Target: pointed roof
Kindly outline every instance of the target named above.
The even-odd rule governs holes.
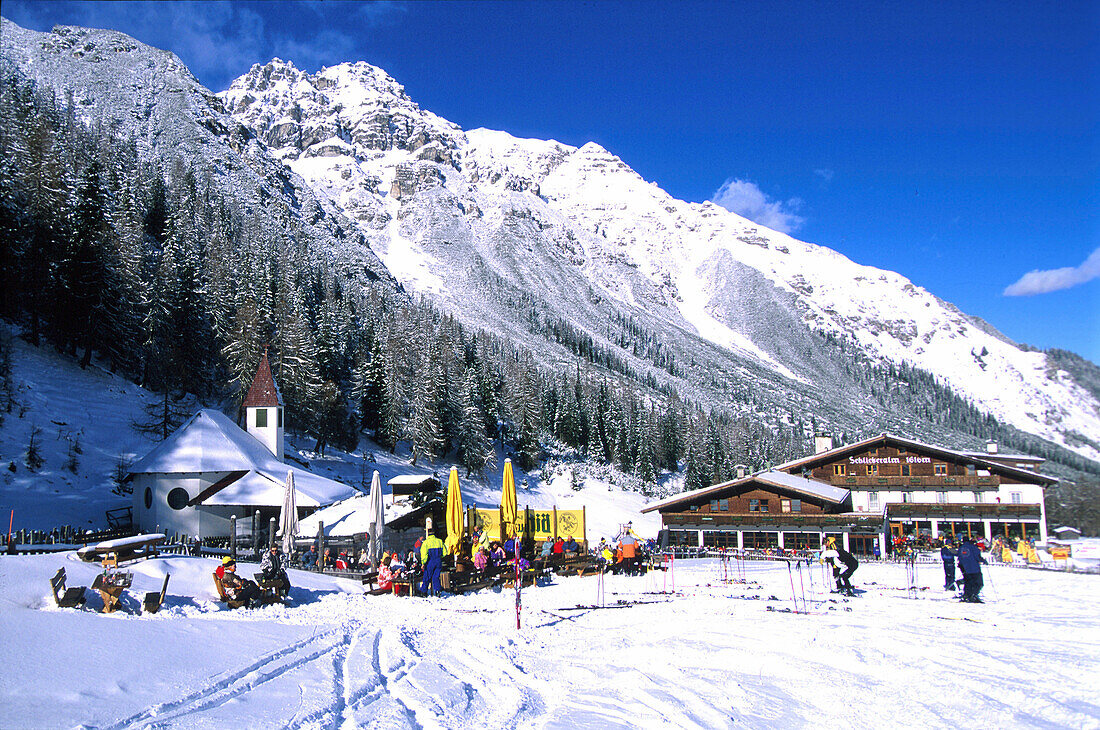
[[[222,413],[212,409],[202,409],[148,454],[130,467],[129,474],[156,473],[227,473],[224,477],[193,500],[195,504],[215,505],[281,506],[287,472],[294,472],[299,507],[327,505],[355,494],[355,489],[341,483],[280,462],[254,437],[243,430]]]
[[[242,404],[243,408],[254,407],[275,407],[283,405],[280,393],[271,373],[266,348],[257,369],[257,370],[252,384]]]
[[[649,504],[642,508],[641,512],[645,513],[682,503],[687,503],[699,500],[704,497],[716,497],[721,493],[725,493],[755,483],[786,490],[816,498],[836,504],[841,504],[849,497],[849,490],[826,483],[775,470],[768,470],[730,481],[696,490],[679,493],[660,501]]]

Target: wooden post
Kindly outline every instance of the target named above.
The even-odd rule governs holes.
[[[274,516],[269,519],[269,534],[268,549],[275,545],[276,519]]]
[[[586,515],[586,506],[582,505],[582,528],[583,542],[584,548],[587,553],[588,550],[587,534]]]
[[[557,514],[556,503],[552,508],[552,536],[554,541],[556,542],[558,535],[557,531],[558,527],[558,519]]]
[[[318,525],[317,544],[317,555],[318,553],[317,565],[319,572],[324,572],[323,558],[324,556],[324,541],[323,522],[319,521]]]
[[[230,556],[235,562],[236,558],[236,539],[237,519],[235,514],[230,517],[231,528],[230,531],[231,536],[230,539]]]

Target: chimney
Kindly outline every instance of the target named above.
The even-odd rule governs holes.
[[[747,474],[747,466],[742,464],[737,464],[735,468],[736,475],[738,479],[744,478]]]
[[[994,455],[998,453],[998,446],[996,441],[992,439],[986,441],[986,452],[991,455]]]
[[[833,442],[831,434],[824,432],[816,432],[814,439],[814,451],[816,455],[833,449]]]

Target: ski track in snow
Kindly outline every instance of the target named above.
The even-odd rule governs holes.
[[[349,583],[333,594],[323,591],[328,577],[295,573],[297,598],[291,605],[232,612],[208,603],[180,600],[205,589],[212,561],[176,557],[169,601],[160,614],[99,616],[89,611],[62,610],[26,598],[0,603],[0,622],[18,643],[22,625],[78,638],[80,655],[101,656],[122,644],[128,661],[96,663],[93,671],[58,680],[47,663],[0,680],[0,702],[7,704],[41,690],[45,702],[24,699],[14,705],[24,718],[19,727],[72,727],[74,711],[88,730],[285,727],[294,730],[350,730],[354,728],[468,728],[803,727],[824,722],[840,727],[892,726],[923,727],[975,723],[1005,727],[1099,728],[1100,630],[1093,608],[1100,599],[1100,579],[995,567],[987,570],[986,606],[965,606],[943,591],[939,566],[922,566],[916,579],[922,590],[908,591],[902,565],[861,565],[855,580],[866,592],[851,600],[828,592],[819,569],[789,573],[784,563],[748,563],[739,584],[714,561],[678,561],[674,588],[665,574],[606,577],[606,602],[639,601],[625,608],[565,610],[593,604],[595,578],[556,578],[552,584],[525,591],[522,630],[516,632],[511,591],[432,599],[361,596]],[[40,594],[54,555],[0,561],[0,581],[29,596]],[[144,648],[150,635],[190,649],[190,666],[166,661]],[[85,584],[97,567],[69,561],[73,582]],[[812,615],[768,611],[793,607],[791,584]],[[269,640],[264,649],[247,655],[259,637]]]

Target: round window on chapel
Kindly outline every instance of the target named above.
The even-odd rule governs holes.
[[[144,504],[146,509],[151,509],[152,505],[153,497],[152,491],[150,487],[147,487],[144,492]]]
[[[176,487],[167,494],[167,502],[170,507],[175,510],[181,510],[186,506],[189,499],[188,493],[185,489]]]

